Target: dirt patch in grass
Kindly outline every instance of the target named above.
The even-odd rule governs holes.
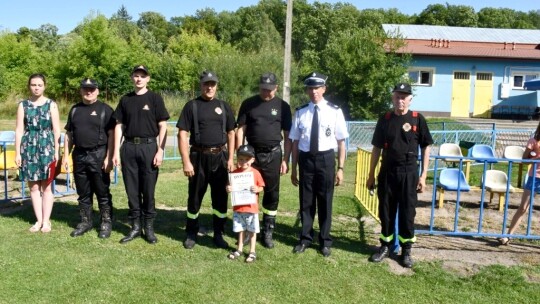
[[[439,235],[431,235],[419,234],[413,249],[413,257],[416,262],[441,262],[444,269],[460,276],[467,276],[474,275],[484,267],[491,265],[514,266],[540,265],[540,242],[512,239],[509,245],[500,246],[495,238],[481,237],[455,237]],[[460,205],[457,226],[457,230],[463,232],[478,232],[481,195],[479,190],[460,194]],[[442,209],[434,208],[435,216],[434,229],[438,231],[454,231],[456,204],[456,192],[447,192],[445,196],[445,201]],[[504,213],[498,210],[498,195],[494,196],[493,203],[489,205],[489,193],[486,192],[484,200],[482,232],[489,233],[501,233]],[[433,194],[432,188],[428,188],[426,192],[419,196],[419,204],[415,221],[417,229],[428,230],[432,211],[431,204]],[[366,216],[361,219],[363,225],[368,233],[368,243],[378,246],[378,239],[380,231],[379,225],[373,218]],[[386,261],[391,272],[401,275],[410,275],[413,270],[405,269],[398,264],[398,256],[394,255]],[[519,205],[521,193],[511,193],[507,217],[508,226],[512,216]],[[540,234],[540,228],[537,222],[540,217],[540,208],[536,207],[533,211],[533,222],[531,234],[536,235]],[[530,281],[540,281],[540,275],[536,273],[528,273],[524,276]],[[526,219],[524,219],[518,233],[525,233]]]
[[[441,262],[443,267],[446,271],[454,273],[459,276],[470,276],[475,274],[485,266],[494,265],[513,266],[540,265],[540,245],[529,241],[524,241],[512,240],[509,245],[503,246],[499,246],[497,240],[492,238],[454,237],[439,235],[417,235],[417,241],[414,246],[412,251],[415,262]],[[361,219],[364,227],[368,228],[369,243],[372,244],[374,249],[378,244],[378,239],[380,231],[378,223],[370,217],[365,217]],[[402,267],[399,263],[399,256],[394,254],[383,262],[387,263],[391,272],[400,275],[411,275],[414,271]],[[540,274],[530,273],[525,276],[531,281],[540,280]]]

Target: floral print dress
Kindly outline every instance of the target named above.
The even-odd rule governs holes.
[[[25,131],[22,137],[21,144],[21,164],[20,173],[22,180],[29,181],[47,180],[49,172],[49,164],[53,161],[55,152],[54,138],[52,126],[52,122],[50,110],[52,100],[48,99],[42,106],[34,106],[31,101],[27,100],[22,101],[24,112],[24,119]]]

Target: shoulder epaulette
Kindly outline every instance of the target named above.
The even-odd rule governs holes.
[[[326,103],[329,104],[327,105],[335,109],[339,109],[340,107],[337,105],[330,102]]]
[[[306,107],[310,104],[308,103],[305,104],[296,108],[296,112],[297,111]]]

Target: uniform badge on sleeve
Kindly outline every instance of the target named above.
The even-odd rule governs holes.
[[[411,125],[409,123],[405,123],[402,127],[405,132],[409,132],[411,129]]]
[[[216,107],[215,110],[215,112],[219,115],[223,114],[222,113],[222,111],[220,107]]]

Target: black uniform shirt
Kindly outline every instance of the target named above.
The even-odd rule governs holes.
[[[416,164],[418,157],[418,146],[423,148],[434,143],[429,130],[425,119],[419,112],[417,118],[412,117],[412,111],[408,111],[405,115],[399,116],[392,113],[388,120],[384,115],[379,118],[375,130],[372,141],[373,146],[383,149],[383,157],[382,164],[388,166],[403,166]],[[416,125],[416,131],[413,130]],[[385,149],[385,143],[387,146]]]
[[[223,115],[226,115],[225,124],[225,131],[228,132],[234,130],[235,126],[234,114],[231,108],[226,102],[222,102],[224,107],[224,112],[220,106],[220,100],[216,99],[208,101],[199,96],[199,97],[188,102],[184,107],[179,117],[176,127],[182,130],[190,132],[190,145],[195,145],[195,135],[193,109],[193,103],[197,104],[198,121],[199,127],[200,141],[197,145],[205,147],[214,147],[223,145],[227,143],[227,135],[223,133]]]
[[[113,129],[116,123],[112,117],[113,109],[99,100],[91,104],[87,104],[80,102],[73,106],[70,110],[67,122],[65,126],[65,130],[72,133],[73,143],[77,148],[90,149],[107,144],[108,135],[107,132],[112,129]]]
[[[292,118],[290,106],[278,96],[269,101],[264,101],[258,94],[245,100],[242,104],[239,111],[237,122],[239,126],[246,125],[246,140],[252,145],[256,147],[270,147],[277,146],[282,141],[282,130],[289,132],[292,124]]]
[[[138,95],[133,92],[127,94],[122,97],[114,113],[115,120],[123,124],[125,128],[123,133],[126,138],[138,137],[145,138],[157,137],[159,133],[159,122],[168,120],[170,117],[164,104],[163,98],[159,95],[151,91],[148,91],[144,94]]]

